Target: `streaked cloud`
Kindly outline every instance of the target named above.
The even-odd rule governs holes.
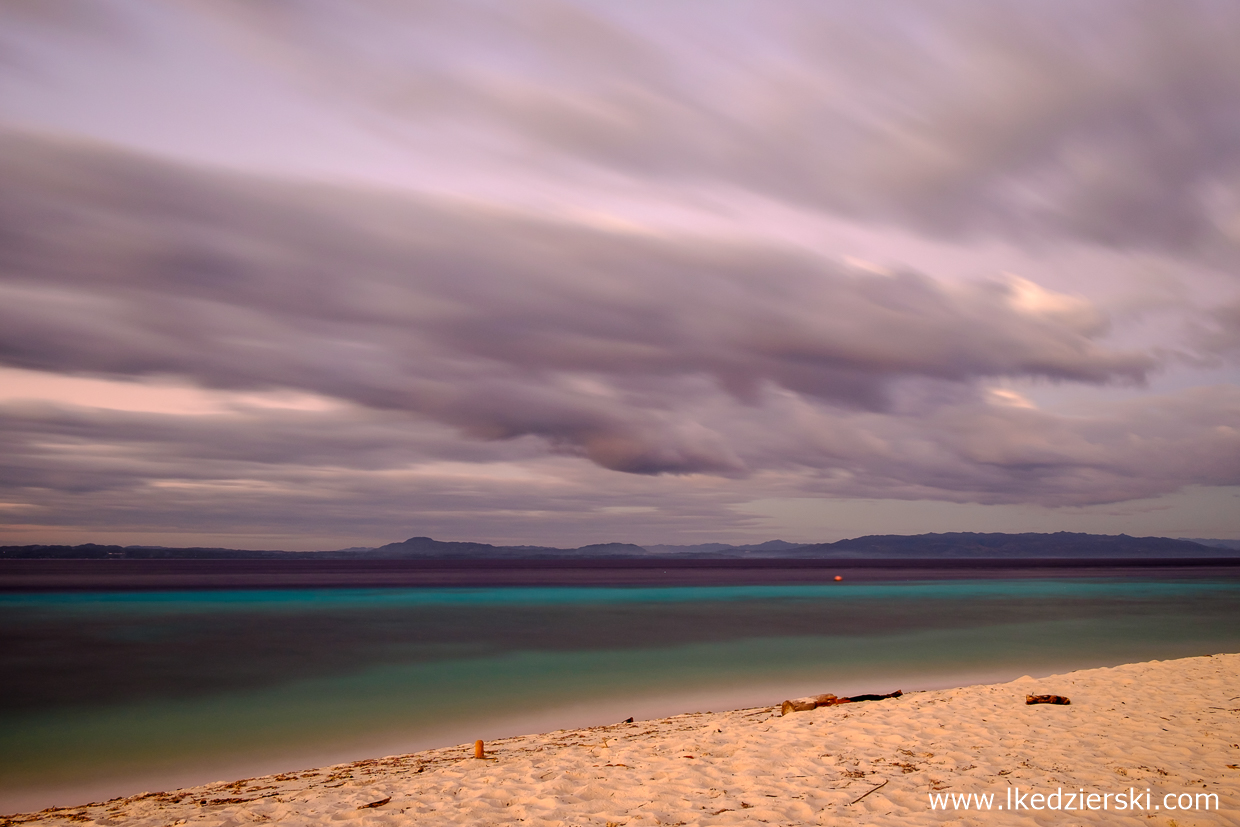
[[[583,2],[413,4],[56,2],[34,12],[23,3],[0,6],[0,92],[11,92],[0,138],[0,498],[55,526],[215,536],[234,529],[248,537],[436,534],[449,538],[562,542],[756,539],[771,527],[744,504],[809,498],[926,501],[1069,509],[1240,484],[1240,283],[1240,11],[1228,3],[964,4],[746,4],[643,7]]]
[[[841,3],[734,4],[723,10],[692,4],[638,11],[607,4],[545,1],[521,6],[483,2],[453,4],[452,9],[361,1],[344,10],[330,4],[203,3],[192,6],[247,43],[250,51],[316,91],[371,108],[394,133],[413,143],[449,133],[469,146],[504,144],[550,170],[574,162],[642,179],[719,182],[867,220],[906,223],[926,232],[960,236],[995,233],[1019,239],[1054,236],[1127,247],[1155,247],[1233,257],[1239,174],[1235,149],[1240,67],[1235,42],[1240,13],[1230,2],[1195,2],[1173,8],[1159,2],[1045,3],[900,3],[865,9]]]

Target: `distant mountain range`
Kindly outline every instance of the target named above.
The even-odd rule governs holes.
[[[693,545],[637,545],[626,543],[603,543],[568,549],[537,546],[498,546],[482,543],[438,541],[425,536],[373,548],[351,548],[332,551],[300,552],[214,548],[181,548],[87,544],[74,546],[38,545],[0,547],[0,559],[324,559],[339,560],[392,559],[507,560],[528,559],[563,560],[604,559],[896,559],[1151,558],[1240,557],[1240,540],[1196,540],[1057,532],[1012,534],[964,532],[914,535],[872,535],[830,543],[798,544],[777,540],[747,545],[708,543]]]

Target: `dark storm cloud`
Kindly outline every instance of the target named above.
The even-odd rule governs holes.
[[[683,412],[722,388],[745,405],[758,405],[766,387],[786,389],[832,405],[876,411],[889,409],[893,387],[910,378],[965,384],[984,378],[1026,376],[1097,383],[1139,381],[1153,364],[1149,357],[1099,346],[1106,322],[1094,308],[1014,282],[952,287],[911,272],[889,277],[855,272],[777,248],[609,232],[465,206],[195,172],[130,156],[10,137],[2,143],[0,352],[8,366],[123,377],[170,375],[224,389],[292,388],[344,399],[367,408],[405,411],[448,424],[477,439],[505,439],[531,434],[611,469],[641,473],[745,470],[746,463],[724,435]]]
[[[1240,7],[1228,2],[971,3],[823,4],[677,5],[646,9],[549,1],[519,6],[486,2],[394,8],[391,4],[196,4],[200,12],[230,22],[251,50],[294,72],[309,87],[386,114],[387,128],[415,143],[429,131],[508,147],[549,170],[575,160],[641,179],[733,186],[871,221],[893,222],[944,235],[998,234],[1023,241],[1068,238],[1117,246],[1197,252],[1235,262],[1240,208]]]

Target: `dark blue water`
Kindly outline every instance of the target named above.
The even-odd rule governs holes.
[[[1233,577],[1143,578],[1096,577],[786,585],[643,587],[530,587],[109,592],[0,594],[0,806],[5,811],[46,803],[76,803],[70,791],[151,789],[142,781],[206,782],[246,771],[292,769],[307,761],[339,760],[520,732],[727,706],[769,704],[803,693],[906,690],[1144,660],[1240,651],[1240,580]]]

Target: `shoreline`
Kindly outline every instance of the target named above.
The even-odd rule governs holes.
[[[183,819],[210,825],[249,820],[317,821],[345,816],[371,823],[405,823],[412,817],[433,815],[437,823],[655,824],[822,823],[854,814],[869,823],[940,822],[947,813],[929,811],[929,793],[1003,793],[1012,785],[1051,792],[1057,787],[1115,792],[1124,787],[1217,795],[1222,811],[1195,812],[1186,823],[1217,823],[1240,808],[1240,731],[1240,653],[1081,670],[1042,678],[907,693],[903,698],[822,708],[781,717],[777,706],[711,712],[497,739],[487,744],[490,761],[473,759],[472,743],[362,761],[11,816],[1,823],[165,825]],[[1067,707],[1025,706],[1024,694],[1065,694],[1073,699]],[[1032,813],[1004,813],[1004,824],[1034,817]],[[1102,811],[1071,814],[1076,818],[1107,817]]]
[[[206,760],[161,771],[138,770],[71,783],[55,781],[37,786],[0,788],[0,812],[35,812],[47,808],[70,809],[72,804],[128,798],[149,790],[191,789],[206,784],[209,779],[267,776],[299,771],[295,768],[343,765],[381,755],[411,754],[432,751],[483,737],[487,743],[536,733],[596,729],[634,716],[638,722],[667,719],[704,710],[769,709],[773,698],[812,696],[826,683],[840,695],[864,694],[881,687],[915,693],[1010,681],[1020,670],[1007,665],[987,668],[950,668],[937,673],[918,670],[905,673],[862,674],[834,680],[773,680],[713,690],[673,690],[655,691],[624,698],[587,698],[575,704],[491,715],[448,723],[415,736],[371,738],[368,745],[323,746],[234,760]],[[1079,666],[1042,663],[1037,672],[1069,671]]]

